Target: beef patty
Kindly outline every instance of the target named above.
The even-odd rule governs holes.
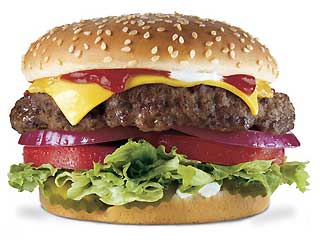
[[[173,125],[193,126],[228,131],[254,129],[256,130],[272,132],[277,134],[281,134],[285,133],[293,128],[295,117],[294,108],[287,95],[282,93],[275,93],[273,98],[259,99],[259,115],[253,116],[248,107],[239,97],[224,89],[203,85],[187,88],[180,87],[178,88],[160,84],[139,86],[121,93],[115,94],[110,98],[92,110],[75,126],[71,126],[52,98],[48,95],[43,93],[26,93],[25,96],[18,100],[11,112],[10,117],[12,127],[20,133],[40,129],[63,130],[91,130],[105,127],[128,126],[135,126],[144,131],[160,131],[170,129]]]

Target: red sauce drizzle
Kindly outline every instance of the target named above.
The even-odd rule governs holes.
[[[254,91],[256,87],[256,80],[254,76],[243,74],[234,74],[236,75],[225,76],[223,77],[223,81],[228,83],[231,85],[232,85],[241,91],[248,95],[251,95]]]
[[[118,93],[124,91],[127,80],[131,77],[139,75],[152,75],[169,77],[171,72],[166,71],[148,69],[144,69],[138,68],[132,69],[128,69],[98,69],[79,71],[66,74],[62,75],[62,79],[71,81],[79,83],[96,83],[105,88],[113,92]],[[256,87],[256,81],[254,77],[250,75],[242,74],[236,74],[234,75],[224,76],[223,80],[248,95],[251,95],[254,91]]]
[[[79,83],[96,83],[105,88],[113,92],[118,93],[124,91],[127,80],[131,77],[139,75],[153,75],[169,77],[170,72],[166,71],[147,69],[141,69],[137,68],[135,69],[97,69],[81,71],[74,72],[67,74],[62,75],[62,79],[71,81]]]

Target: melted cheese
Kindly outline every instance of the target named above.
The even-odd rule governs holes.
[[[59,76],[55,78],[46,78],[35,80],[29,88],[28,91],[32,93],[46,93],[52,97],[71,125],[77,125],[85,115],[99,104],[105,101],[113,95],[114,93],[94,83],[90,83],[82,84],[60,79]],[[217,80],[206,80],[191,82],[186,82],[161,76],[155,76],[143,75],[137,76],[128,79],[125,90],[138,86],[148,84],[164,84],[175,87],[192,87],[200,84],[218,87],[228,90],[239,97],[247,104],[253,115],[258,115],[258,98],[263,97],[271,98],[273,94],[271,89],[267,82],[261,80],[257,80],[257,86],[255,91],[251,95],[247,95],[233,86],[225,82]]]

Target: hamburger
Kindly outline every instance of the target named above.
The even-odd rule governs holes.
[[[278,77],[277,64],[267,48],[249,34],[238,27],[214,20],[179,14],[131,14],[86,20],[53,28],[31,45],[23,58],[22,70],[30,85],[23,97],[16,102],[10,114],[11,125],[20,135],[19,144],[23,145],[23,163],[12,165],[8,176],[10,185],[20,191],[32,191],[39,186],[41,206],[50,213],[70,218],[115,223],[138,224],[171,224],[211,222],[242,218],[263,212],[269,205],[271,194],[282,184],[294,184],[302,192],[306,191],[308,175],[305,162],[290,162],[286,160],[285,149],[300,146],[299,140],[290,131],[294,128],[295,110],[288,96],[271,88],[270,84]]]

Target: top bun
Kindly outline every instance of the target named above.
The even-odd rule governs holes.
[[[247,74],[271,82],[276,79],[278,71],[276,62],[269,52],[267,48],[260,43],[248,33],[237,27],[221,22],[210,19],[202,19],[198,17],[178,14],[130,14],[132,15],[115,16],[86,20],[54,28],[48,32],[30,46],[23,59],[23,71],[28,81],[46,77],[55,76],[81,70],[96,69],[129,68],[145,68],[172,71],[188,71],[214,73],[222,76],[236,74]]]

